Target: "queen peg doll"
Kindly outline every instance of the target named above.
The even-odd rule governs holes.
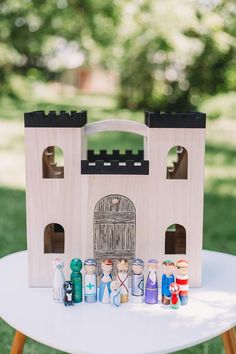
[[[112,281],[112,274],[111,276],[112,268],[112,260],[110,259],[106,259],[102,261],[101,267],[102,271],[102,275],[99,290],[99,301],[103,303],[110,303],[110,294],[111,292],[110,285]]]

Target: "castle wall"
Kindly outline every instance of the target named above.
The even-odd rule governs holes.
[[[93,256],[93,215],[95,206],[99,200],[110,194],[120,194],[130,199],[136,207],[136,256],[144,259],[145,263],[150,258],[157,258],[160,266],[163,260],[169,258],[175,260],[186,257],[190,262],[190,286],[201,286],[201,261],[202,239],[204,163],[205,129],[177,128],[151,128],[145,145],[146,149],[145,156],[149,161],[149,175],[81,175],[81,149],[84,139],[84,128],[38,128],[31,127],[25,129],[26,147],[27,203],[27,236],[29,255],[29,282],[31,286],[51,286],[53,273],[52,262],[57,256],[63,259],[66,265],[65,272],[67,279],[70,273],[69,264],[71,258],[78,257],[82,259]],[[176,180],[166,179],[166,163],[168,151],[176,145],[185,147],[188,153],[188,180]],[[42,179],[42,156],[44,149],[50,146],[60,146],[64,153],[64,179]],[[168,226],[175,223],[182,224],[186,228],[187,244],[187,250],[186,255],[165,255],[165,232]],[[44,227],[50,223],[59,223],[65,228],[65,254],[44,254]]]
[[[142,258],[147,262],[149,258],[157,258],[160,266],[163,260],[169,258],[175,261],[183,257],[190,261],[190,286],[201,286],[201,265],[203,205],[204,157],[204,145],[205,133],[204,129],[169,129],[150,129],[148,150],[149,162],[149,176],[131,175],[82,175],[83,210],[82,215],[82,232],[83,236],[82,257],[93,256],[93,214],[96,203],[104,197],[110,194],[121,194],[128,198],[134,203],[136,210],[136,256]],[[175,145],[184,146],[188,152],[188,180],[166,180],[166,162],[168,151]],[[175,223],[185,226],[187,241],[186,255],[165,255],[165,234],[167,227]]]

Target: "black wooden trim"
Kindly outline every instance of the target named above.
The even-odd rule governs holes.
[[[133,151],[131,150],[125,150],[125,153],[123,154],[118,150],[112,150],[112,153],[108,153],[107,150],[100,150],[100,152],[95,154],[94,150],[88,150],[87,153],[87,158],[89,162],[94,162],[98,160],[102,160],[106,162],[109,162],[113,160],[117,160],[121,162],[125,162],[129,160],[131,160],[137,162],[144,160],[144,152],[143,150],[139,150],[137,154],[133,153]]]
[[[125,161],[125,165],[121,165],[119,160],[116,160],[110,161],[110,165],[105,165],[103,160],[98,160],[93,163],[93,165],[91,165],[90,161],[86,160],[82,160],[81,163],[81,174],[104,174],[135,175],[148,175],[149,173],[149,162],[148,160],[144,160],[140,161],[140,165],[136,166],[135,161],[129,160]]]
[[[87,112],[85,111],[75,112],[77,111],[71,111],[70,113],[63,111],[61,111],[58,115],[55,111],[51,111],[47,114],[46,115],[44,111],[37,111],[33,112],[25,113],[24,116],[25,127],[83,127],[87,122]]]
[[[199,112],[188,112],[184,113],[176,112],[175,113],[169,112],[151,112],[145,111],[145,123],[148,127],[153,128],[206,128],[206,114]]]

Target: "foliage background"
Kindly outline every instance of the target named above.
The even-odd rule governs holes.
[[[0,257],[26,248],[25,223],[24,131],[23,126],[23,112],[34,110],[88,110],[89,121],[112,118],[143,120],[143,109],[172,111],[197,109],[208,114],[206,149],[204,230],[204,248],[236,254],[235,232],[236,188],[236,102],[236,67],[235,44],[236,25],[235,18],[236,6],[234,1],[214,0],[181,1],[173,0],[122,0],[118,1],[98,0],[53,0],[44,2],[37,0],[7,0],[0,3],[0,188]],[[85,94],[75,90],[70,90],[61,84],[61,76],[68,66],[73,53],[79,65],[92,66],[98,64],[117,74],[118,82],[115,94]],[[141,149],[141,141],[134,136],[118,133],[94,136],[89,145],[96,149],[128,148]],[[223,353],[222,341],[218,338],[180,353]],[[0,320],[0,352],[4,354],[9,352],[14,330]],[[24,353],[60,353],[28,339]]]

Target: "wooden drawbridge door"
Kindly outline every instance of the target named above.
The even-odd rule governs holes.
[[[100,273],[100,269],[102,259],[111,258],[113,262],[113,273],[116,273],[116,263],[118,259],[123,258],[128,259],[130,262],[135,256],[136,228],[136,217],[135,208],[132,202],[124,196],[112,194],[114,195],[109,195],[103,198],[96,204],[94,212],[94,257],[98,263],[98,272]]]

